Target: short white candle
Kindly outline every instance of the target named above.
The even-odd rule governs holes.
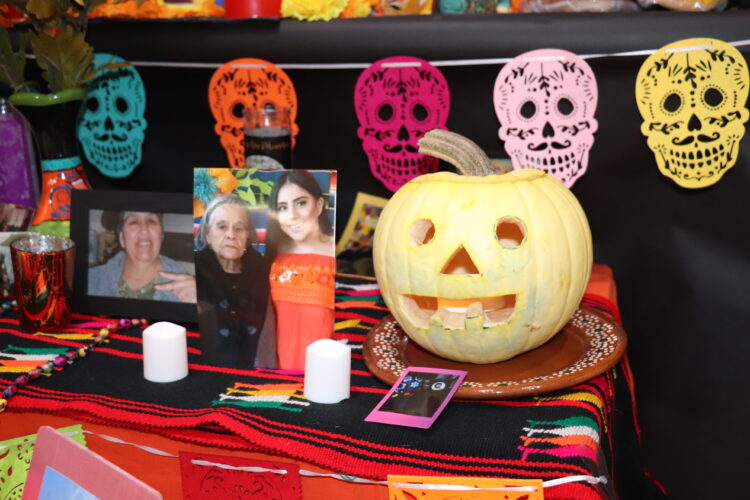
[[[188,375],[188,365],[186,331],[184,327],[168,322],[157,322],[143,330],[143,356],[144,378],[149,381],[163,383],[177,381]]]
[[[321,339],[309,345],[306,349],[304,384],[304,397],[310,401],[318,403],[330,404],[337,403],[350,397],[351,350],[348,346],[330,339]]]

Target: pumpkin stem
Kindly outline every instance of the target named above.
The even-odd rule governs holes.
[[[448,162],[455,166],[461,174],[469,176],[482,176],[503,173],[499,167],[492,164],[483,150],[475,143],[462,135],[442,129],[434,129],[429,131],[418,141],[419,153],[432,156]]]

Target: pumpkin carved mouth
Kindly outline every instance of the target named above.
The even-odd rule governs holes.
[[[428,328],[431,321],[436,320],[440,322],[445,329],[465,329],[469,321],[481,321],[482,326],[490,327],[509,322],[515,309],[517,294],[511,294],[498,296],[467,299],[444,299],[437,297],[410,295],[400,295],[402,311],[406,313],[416,326],[423,328]]]

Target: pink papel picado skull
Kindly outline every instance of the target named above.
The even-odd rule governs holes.
[[[371,171],[389,190],[394,191],[414,177],[437,171],[439,163],[438,159],[418,153],[418,141],[427,131],[438,128],[445,129],[450,106],[450,97],[447,82],[439,70],[426,61],[415,57],[399,56],[378,60],[361,73],[356,85],[354,98],[356,114],[359,122],[358,135],[368,159]]]
[[[540,169],[557,178],[569,188],[585,172],[598,123],[594,116],[597,104],[598,94],[595,76],[587,63],[575,54],[560,49],[542,49],[524,53],[508,63],[502,68],[496,80],[494,90],[494,107],[500,124],[499,135],[512,162],[514,169],[529,168]]]

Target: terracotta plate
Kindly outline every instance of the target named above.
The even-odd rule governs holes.
[[[363,347],[364,361],[376,377],[390,385],[394,383],[408,366],[420,366],[464,370],[469,373],[454,397],[468,399],[501,399],[535,395],[569,387],[585,381],[602,373],[616,364],[624,353],[627,341],[625,331],[608,316],[592,308],[583,305],[559,333],[542,346],[506,361],[484,365],[452,361],[430,353],[411,341],[391,315],[386,316],[368,333]]]

